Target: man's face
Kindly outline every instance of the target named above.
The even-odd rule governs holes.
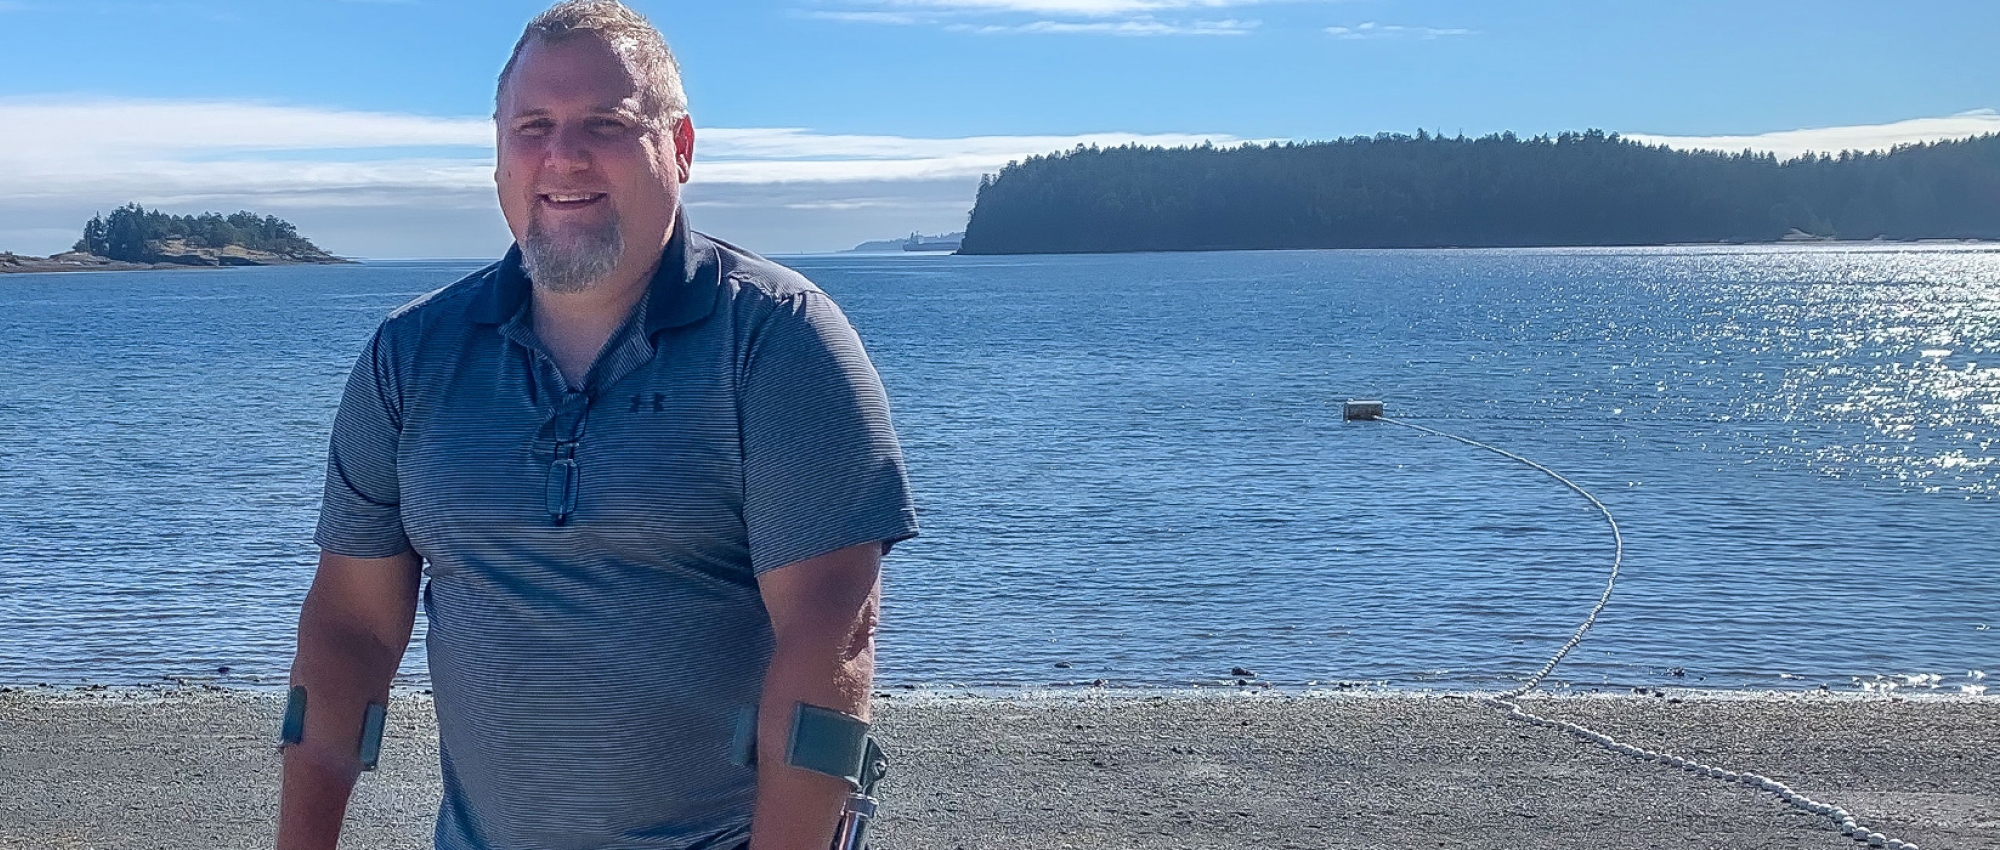
[[[529,275],[538,286],[557,292],[579,292],[610,277],[616,271],[637,275],[653,265],[672,228],[681,184],[687,179],[693,140],[691,123],[683,118],[671,131],[652,133],[642,119],[638,85],[619,57],[600,39],[586,35],[553,41],[537,40],[525,46],[501,94],[497,116],[497,188],[503,215],[523,251]]]

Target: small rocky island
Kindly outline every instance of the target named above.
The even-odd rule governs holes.
[[[261,216],[245,211],[227,215],[210,212],[192,216],[176,216],[130,203],[106,216],[94,216],[84,227],[82,236],[70,251],[43,258],[0,252],[0,273],[20,273],[107,270],[133,270],[346,263],[350,261],[329,254],[298,233],[295,226],[274,216]]]

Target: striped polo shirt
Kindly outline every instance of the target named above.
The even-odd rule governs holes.
[[[736,711],[757,701],[774,642],[756,580],[764,572],[847,546],[914,536],[915,514],[885,394],[854,330],[822,290],[787,268],[688,229],[682,214],[647,294],[599,355],[579,388],[570,386],[532,330],[530,288],[518,253],[396,310],[384,321],[355,365],[335,421],[316,543],[327,552],[356,557],[386,557],[412,549],[424,559],[429,662],[441,735],[444,795],[435,836],[441,850],[731,847],[748,836],[755,771],[730,763],[729,747]]]

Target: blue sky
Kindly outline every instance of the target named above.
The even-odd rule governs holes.
[[[766,252],[834,250],[867,239],[962,228],[979,177],[1012,159],[1079,143],[1305,140],[1381,132],[1539,133],[1592,127],[1689,146],[1756,147],[1781,151],[1882,145],[2000,130],[1999,4],[1984,0],[1925,2],[1579,2],[1478,0],[635,0],[665,32],[682,60],[700,140],[688,201],[695,226]],[[357,256],[487,256],[507,244],[489,189],[491,83],[521,25],[545,3],[430,0],[0,0],[0,248],[41,254],[65,248],[89,213],[134,199],[180,212],[245,208],[285,215],[331,250]]]

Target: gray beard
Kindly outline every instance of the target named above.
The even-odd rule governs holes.
[[[539,221],[532,221],[522,247],[524,269],[535,286],[554,293],[571,294],[586,291],[609,276],[622,258],[624,247],[618,220],[614,219],[604,225],[560,235],[550,233]]]

